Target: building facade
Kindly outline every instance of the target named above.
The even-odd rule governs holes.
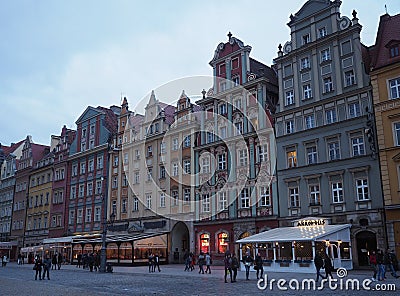
[[[331,244],[329,250],[333,258],[337,257],[339,249],[342,255],[353,261],[355,267],[368,265],[368,252],[385,246],[384,217],[379,167],[375,139],[373,135],[372,93],[368,74],[367,49],[360,41],[360,32],[362,28],[354,10],[352,20],[340,14],[341,1],[308,0],[295,15],[291,15],[288,25],[291,31],[290,41],[279,47],[278,57],[274,61],[278,72],[279,86],[279,105],[274,117],[278,153],[277,162],[277,172],[279,195],[280,226],[287,226],[294,217],[320,216],[330,218],[332,224],[351,224],[351,243]]]
[[[386,227],[388,243],[388,247],[394,250],[399,258],[400,254],[400,197],[399,193],[400,183],[399,179],[400,173],[400,98],[400,15],[391,16],[386,14],[381,16],[375,44],[370,49],[370,54],[371,60],[370,67],[371,83],[373,91],[374,105],[374,109],[376,121],[376,133],[378,142],[380,163],[386,219]]]
[[[276,75],[273,69],[250,57],[251,47],[229,34],[227,42],[220,43],[210,64],[213,68],[214,80],[213,86],[207,93],[203,90],[203,98],[196,102],[202,108],[200,126],[194,149],[196,165],[196,217],[194,225],[195,239],[195,252],[209,252],[216,262],[221,262],[226,251],[241,253],[234,241],[277,226],[278,206],[277,188],[274,179],[275,148],[273,131],[270,119],[270,111],[274,111],[278,92]],[[245,252],[247,248],[254,248],[251,244],[243,247]]]

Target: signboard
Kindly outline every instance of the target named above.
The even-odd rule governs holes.
[[[326,219],[301,219],[303,220],[298,220],[295,225],[298,227],[308,227],[319,226],[323,226],[328,224]]]

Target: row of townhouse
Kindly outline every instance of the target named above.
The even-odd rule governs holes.
[[[289,20],[290,40],[279,46],[274,65],[270,67],[250,57],[251,47],[229,33],[227,41],[219,44],[210,63],[213,70],[213,85],[199,97],[190,95],[195,102],[183,91],[178,99],[165,103],[158,100],[154,91],[147,98],[143,115],[129,110],[126,97],[120,107],[88,107],[76,122],[76,131],[63,127],[61,136],[52,136],[50,147],[34,144],[29,137],[0,151],[1,171],[0,198],[0,233],[5,249],[30,251],[48,238],[67,237],[62,246],[67,258],[73,260],[79,253],[101,251],[101,232],[107,228],[107,259],[119,264],[139,264],[145,261],[150,253],[159,253],[163,261],[182,263],[187,252],[210,252],[216,262],[221,261],[227,250],[239,254],[255,248],[254,244],[236,245],[236,241],[273,228],[290,226],[294,220],[306,217],[322,217],[334,225],[349,224],[351,241],[344,243],[332,242],[332,256],[348,256],[356,267],[368,265],[368,251],[390,247],[400,255],[399,174],[400,124],[398,114],[400,91],[399,63],[400,17],[386,14],[381,17],[375,44],[369,48],[362,44],[360,38],[361,26],[354,10],[351,19],[340,14],[341,1],[309,0]],[[275,253],[276,245],[264,244],[261,255],[269,260]]]

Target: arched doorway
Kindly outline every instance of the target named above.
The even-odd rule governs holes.
[[[244,255],[247,253],[249,253],[251,257],[252,256],[254,255],[253,252],[253,245],[250,243],[246,244],[242,244],[242,248],[240,252],[240,249],[239,252],[238,256],[240,257],[239,260],[242,260]],[[251,233],[249,232],[245,232],[241,234],[238,239],[240,240],[241,239],[251,236]]]
[[[369,264],[369,252],[370,252],[377,249],[377,245],[376,234],[370,231],[361,231],[356,234],[357,253],[358,261],[358,265],[361,266],[368,266]]]
[[[184,259],[183,258],[186,251],[189,251],[189,232],[188,228],[185,223],[181,222],[177,222],[179,223],[176,223],[172,230],[170,234],[171,239],[170,258],[170,262],[173,263],[184,263]]]

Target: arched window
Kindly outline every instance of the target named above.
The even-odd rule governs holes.
[[[227,252],[228,246],[229,236],[227,232],[220,232],[217,236],[217,250],[219,254],[225,254],[226,250]]]
[[[201,250],[204,254],[205,253],[209,252],[210,242],[210,235],[208,233],[204,233],[200,235],[200,252]]]

